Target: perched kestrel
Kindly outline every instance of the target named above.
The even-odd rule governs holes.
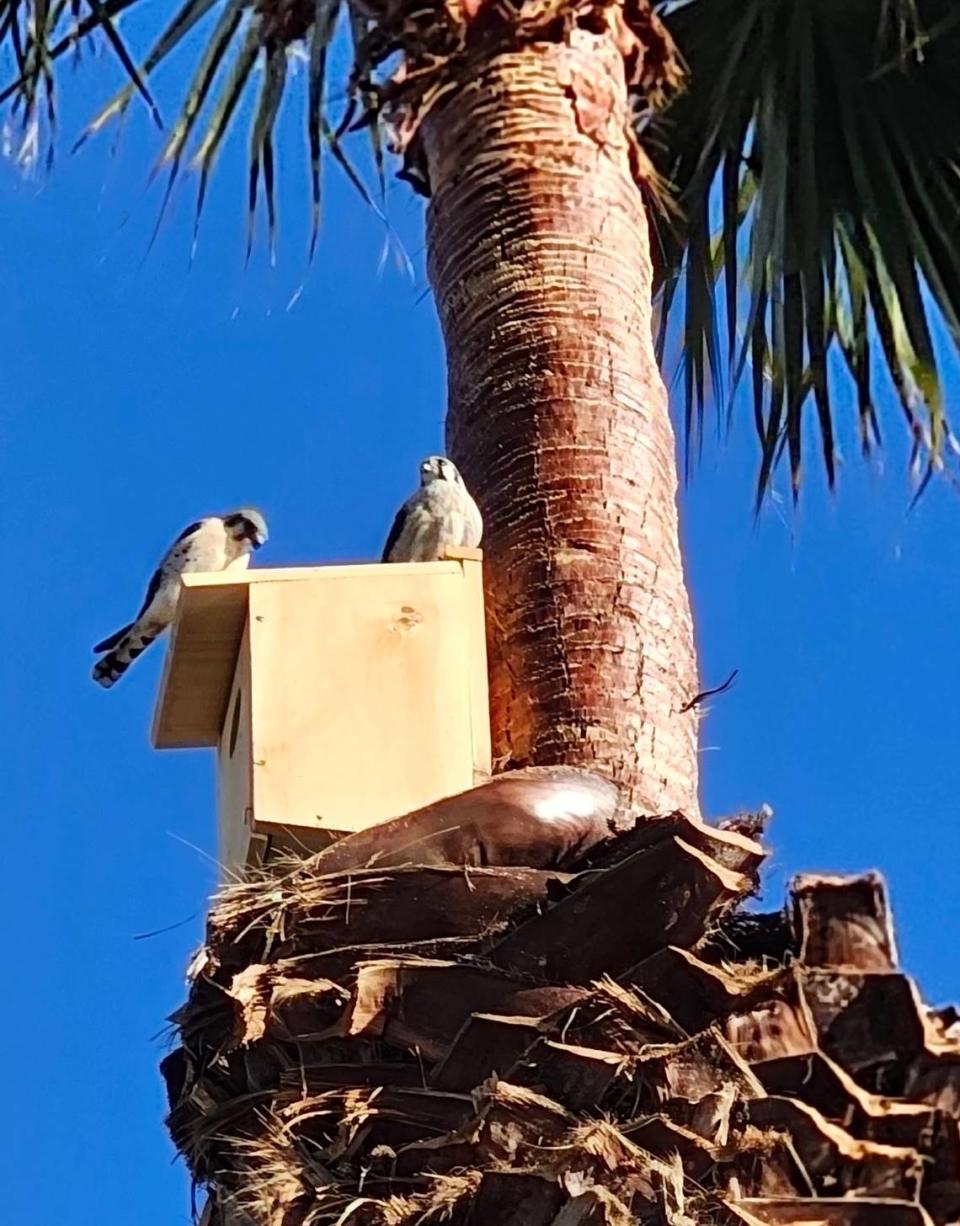
[[[403,505],[396,516],[383,552],[383,562],[404,562],[441,560],[448,546],[479,546],[483,528],[480,511],[466,488],[456,467],[448,458],[430,455],[420,465],[420,487]]]
[[[253,550],[258,549],[268,538],[267,526],[260,513],[252,509],[242,509],[225,515],[205,518],[192,524],[183,531],[170,548],[151,578],[142,606],[134,621],[96,645],[95,653],[106,653],[94,666],[91,677],[105,689],[115,684],[131,664],[173,622],[180,591],[180,576],[185,573],[212,572],[247,568]]]

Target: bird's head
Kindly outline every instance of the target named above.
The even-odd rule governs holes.
[[[420,466],[420,481],[422,486],[436,480],[445,480],[457,484],[464,484],[458,470],[451,460],[442,456],[429,456],[423,460]]]
[[[265,519],[257,510],[250,508],[244,508],[223,516],[224,526],[231,538],[239,542],[247,542],[251,550],[255,550],[261,547],[268,539],[268,531]]]

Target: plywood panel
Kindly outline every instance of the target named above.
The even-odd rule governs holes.
[[[471,727],[473,754],[474,782],[480,784],[490,776],[492,768],[492,753],[490,725],[485,615],[481,553],[478,549],[469,551],[475,557],[469,558],[466,548],[456,552],[464,558],[462,569],[465,596],[463,629],[466,636],[468,659],[468,683],[470,695]]]
[[[212,586],[184,582],[167,654],[153,728],[153,743],[156,748],[180,748],[216,746],[219,742],[247,611],[247,585],[219,575],[221,582]],[[187,581],[208,576],[187,576]]]
[[[249,589],[264,584],[295,584],[323,577],[336,581],[367,577],[376,568],[368,564],[327,567],[259,569],[183,576],[181,593],[160,688],[153,729],[153,743],[156,748],[216,747],[219,741],[246,617]],[[392,564],[391,569],[399,575],[413,576],[427,572],[462,575],[462,562],[453,560],[435,563]],[[480,552],[463,550],[458,555],[476,554]]]
[[[475,761],[467,584],[459,564],[442,563],[433,565],[333,568],[297,584],[256,584],[250,589],[253,702],[253,788],[257,826],[272,822],[346,830],[361,828],[473,785]]]
[[[245,625],[218,749],[218,801],[219,819],[218,856],[222,872],[226,873],[243,867],[247,863],[252,821],[252,745],[249,632]]]

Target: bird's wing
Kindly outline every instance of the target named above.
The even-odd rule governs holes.
[[[171,547],[171,551],[177,545],[184,541],[189,537],[193,535],[203,527],[204,521],[196,521],[187,526],[176,539]]]
[[[381,561],[387,563],[390,559],[390,554],[400,538],[408,516],[408,505],[405,503],[396,514],[382,554]]]
[[[483,532],[483,523],[482,516],[475,501],[465,489],[464,494],[464,520],[465,524],[463,544],[472,548],[479,547]]]
[[[208,521],[201,520],[190,524],[181,533],[172,544],[160,565],[151,576],[143,602],[137,614],[135,621],[139,620],[147,611],[156,597],[167,573],[171,570],[180,570],[187,555],[184,545],[187,540],[200,532]]]
[[[161,564],[152,575],[147,588],[144,599],[135,619],[134,625],[145,614],[156,597],[164,578],[164,569]]]
[[[182,544],[202,528],[205,521],[196,521],[187,526],[172,544],[163,560],[150,578],[143,601],[134,621],[130,623],[96,645],[93,649],[95,653],[110,651],[117,646],[124,637],[140,620],[149,609],[160,591],[169,562],[183,553]]]

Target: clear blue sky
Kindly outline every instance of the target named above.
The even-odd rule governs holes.
[[[6,839],[6,1117],[4,1212],[11,1223],[164,1226],[188,1221],[187,1182],[161,1127],[164,1103],[157,1070],[165,1018],[183,999],[183,968],[201,933],[201,912],[214,879],[213,760],[206,752],[152,753],[147,735],[162,653],[155,649],[109,694],[89,682],[90,646],[133,613],[154,562],[179,529],[196,516],[252,501],[267,512],[273,537],[258,561],[273,565],[376,556],[396,505],[414,483],[418,457],[440,447],[444,396],[443,354],[422,268],[421,206],[402,186],[391,192],[391,215],[414,263],[413,279],[379,264],[384,231],[335,170],[328,172],[324,236],[314,269],[304,269],[306,196],[296,116],[280,153],[281,238],[278,268],[270,270],[262,247],[243,270],[244,138],[229,145],[211,195],[195,267],[188,269],[192,185],[144,264],[158,194],[143,195],[150,134],[138,119],[114,159],[107,139],[71,159],[64,150],[51,180],[22,181],[9,163],[0,163],[1,476],[5,565],[1,669]],[[702,738],[705,811],[715,817],[768,801],[775,809],[767,902],[778,906],[786,876],[801,869],[883,869],[891,885],[904,961],[931,999],[948,999],[959,985],[953,957],[959,920],[957,788],[960,499],[934,487],[911,515],[898,421],[889,415],[884,471],[861,464],[848,427],[839,497],[829,500],[814,469],[798,515],[784,502],[751,519],[755,450],[746,412],[727,447],[706,445],[704,467],[682,500],[687,562],[697,615],[704,685],[740,669],[735,689],[715,701]],[[63,120],[68,143],[96,98],[83,84]],[[136,936],[187,920],[150,940]]]

